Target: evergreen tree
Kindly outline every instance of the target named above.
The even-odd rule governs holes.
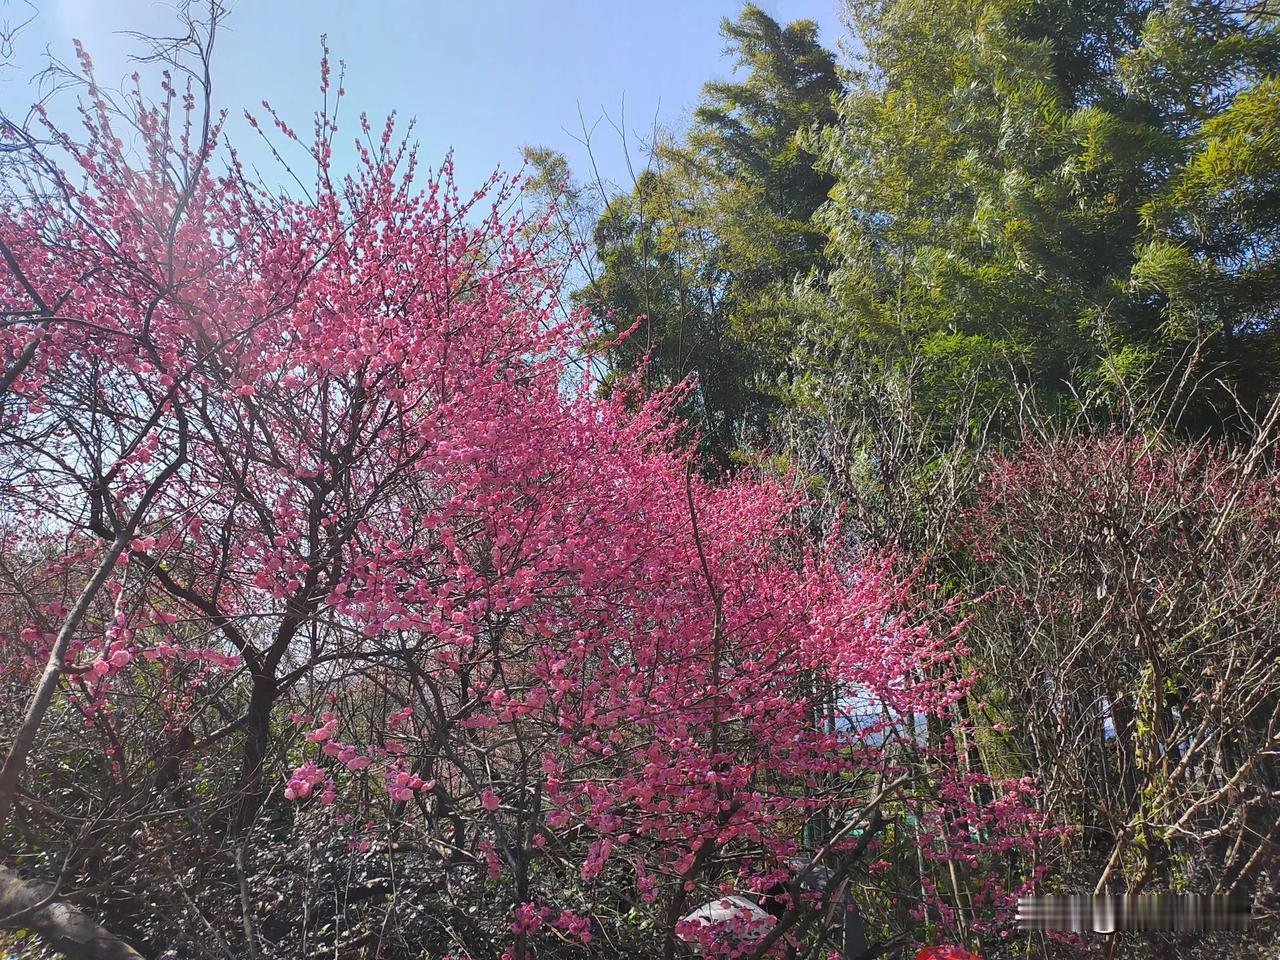
[[[722,31],[740,74],[735,80],[707,84],[687,135],[657,145],[655,167],[638,177],[632,191],[609,201],[594,230],[593,242],[602,271],[577,294],[601,324],[617,373],[631,371],[647,355],[649,378],[668,383],[697,378],[690,416],[703,434],[708,453],[724,467],[735,448],[760,438],[767,430],[796,333],[794,283],[825,273],[824,236],[812,220],[833,182],[806,149],[806,131],[833,122],[840,83],[833,55],[819,44],[816,25],[806,20],[782,26],[757,7],[748,4],[737,20],[722,23]],[[645,317],[633,335],[619,343],[616,335],[631,327],[637,315]]]
[[[1272,317],[1279,295],[1273,281],[1275,179],[1273,84],[1278,67],[1275,18],[1264,10],[1245,13],[1220,2],[1097,0],[1083,4],[1066,0],[884,0],[852,4],[849,16],[866,53],[835,124],[821,136],[822,162],[838,181],[822,214],[838,265],[832,276],[834,307],[808,338],[825,364],[859,362],[854,356],[923,357],[931,372],[928,403],[943,407],[976,378],[995,396],[1020,380],[1050,401],[1068,402],[1073,391],[1098,382],[1132,395],[1135,387],[1153,389],[1189,365],[1199,388],[1189,426],[1219,425],[1232,409],[1226,390],[1256,402],[1275,381]]]
[[[1280,124],[1280,37],[1274,8],[1234,9],[1228,5],[1176,2],[1150,17],[1141,44],[1121,65],[1129,87],[1179,138],[1181,163],[1170,172],[1164,188],[1141,207],[1146,242],[1138,248],[1132,275],[1133,288],[1161,304],[1164,333],[1174,341],[1205,340],[1208,367],[1225,372],[1229,385],[1247,409],[1256,409],[1274,396],[1280,367]]]

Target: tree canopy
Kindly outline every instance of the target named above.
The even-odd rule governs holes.
[[[1193,378],[1187,427],[1220,430],[1237,417],[1236,398],[1251,414],[1275,392],[1274,208],[1274,78],[1280,63],[1275,17],[1265,10],[1214,2],[917,2],[852,4],[851,19],[865,50],[837,121],[821,134],[822,164],[837,180],[822,218],[832,242],[834,307],[826,336],[895,357],[919,352],[947,385],[976,373],[998,386],[1027,385],[1052,404],[1092,385],[1143,392],[1186,374]]]

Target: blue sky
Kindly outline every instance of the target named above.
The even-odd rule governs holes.
[[[416,117],[422,161],[432,167],[452,146],[462,186],[476,185],[496,166],[516,170],[521,146],[529,142],[565,150],[576,171],[586,164],[585,152],[573,139],[580,134],[579,108],[590,123],[606,110],[617,119],[624,110],[630,132],[648,132],[656,115],[663,125],[679,125],[696,103],[702,82],[730,75],[717,23],[742,9],[736,0],[426,0],[416,3],[385,0],[229,0],[230,13],[215,53],[215,99],[232,112],[232,139],[247,146],[239,112],[267,98],[300,132],[310,129],[309,117],[317,106],[319,35],[327,33],[334,60],[346,60],[345,133],[355,136],[355,116],[363,109],[377,122],[394,108],[402,118]],[[125,32],[171,33],[176,23],[174,0],[33,0],[37,18],[18,33],[13,57],[0,71],[0,107],[18,114],[34,96],[30,79],[40,67],[46,50],[70,62],[73,38],[80,38],[93,57],[100,83],[116,84],[135,69],[127,57],[140,48]],[[759,5],[782,22],[808,17],[819,24],[823,41],[833,48],[842,32],[836,14],[841,0],[760,0]],[[606,177],[626,179],[617,135],[602,122],[594,146]],[[0,21],[19,22],[31,14],[25,0],[0,0]],[[65,95],[54,116],[67,117]]]

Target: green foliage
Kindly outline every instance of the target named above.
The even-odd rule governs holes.
[[[968,377],[974,365],[999,356],[1007,370],[991,387],[1031,389],[1051,406],[1066,404],[1081,383],[1152,391],[1190,357],[1214,374],[1193,400],[1198,427],[1219,425],[1232,408],[1217,380],[1252,407],[1271,391],[1275,378],[1271,329],[1279,300],[1275,269],[1277,158],[1276,33],[1274,16],[1236,12],[1224,4],[1104,0],[1081,4],[1055,0],[884,0],[851,5],[851,19],[866,53],[836,122],[818,138],[823,167],[837,178],[831,202],[821,213],[837,261],[831,280],[833,322],[866,353],[891,356],[932,355],[940,340],[971,355],[957,369]],[[952,402],[943,389],[934,402]]]
[[[1274,396],[1280,364],[1274,329],[1280,307],[1280,34],[1268,3],[1241,7],[1217,0],[852,0],[847,10],[860,58],[844,78],[807,20],[783,26],[752,5],[722,27],[735,78],[707,84],[688,131],[653,143],[650,164],[625,193],[602,193],[588,232],[594,267],[575,295],[597,320],[614,381],[644,366],[649,387],[696,380],[684,412],[720,466],[740,460],[732,451],[779,441],[778,415],[800,415],[860,370],[911,371],[914,403],[928,422],[951,423],[971,407],[970,426],[1010,423],[1029,393],[1043,412],[1073,413],[1082,392],[1098,392],[1129,408],[1158,396],[1180,403],[1179,424],[1196,433],[1230,431]],[[586,208],[559,154],[531,154],[542,186],[577,216]]]
[[[617,377],[635,370],[646,357],[650,384],[669,384],[695,377],[697,384],[688,412],[713,460],[727,467],[732,450],[765,434],[785,379],[797,326],[793,284],[825,273],[824,237],[812,220],[833,182],[804,146],[803,132],[835,120],[834,101],[840,87],[833,56],[818,43],[816,25],[805,20],[782,26],[752,4],[735,20],[721,24],[728,51],[739,69],[738,79],[707,84],[687,135],[655,144],[653,165],[637,178],[631,191],[608,201],[591,235],[600,270],[576,295],[599,322]],[[628,339],[618,338],[642,318]]]

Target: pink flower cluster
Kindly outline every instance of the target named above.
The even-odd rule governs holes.
[[[388,794],[395,801],[409,801],[419,791],[428,792],[435,788],[436,783],[434,779],[426,780],[415,774],[409,773],[398,764],[392,764],[385,773],[385,781]]]
[[[324,782],[325,786],[320,796],[322,803],[332,803],[334,798],[333,785],[331,780],[327,780],[323,770],[312,762],[307,761],[293,771],[286,784],[284,791],[285,797],[290,800],[298,800],[305,799],[310,796],[316,786]]]

